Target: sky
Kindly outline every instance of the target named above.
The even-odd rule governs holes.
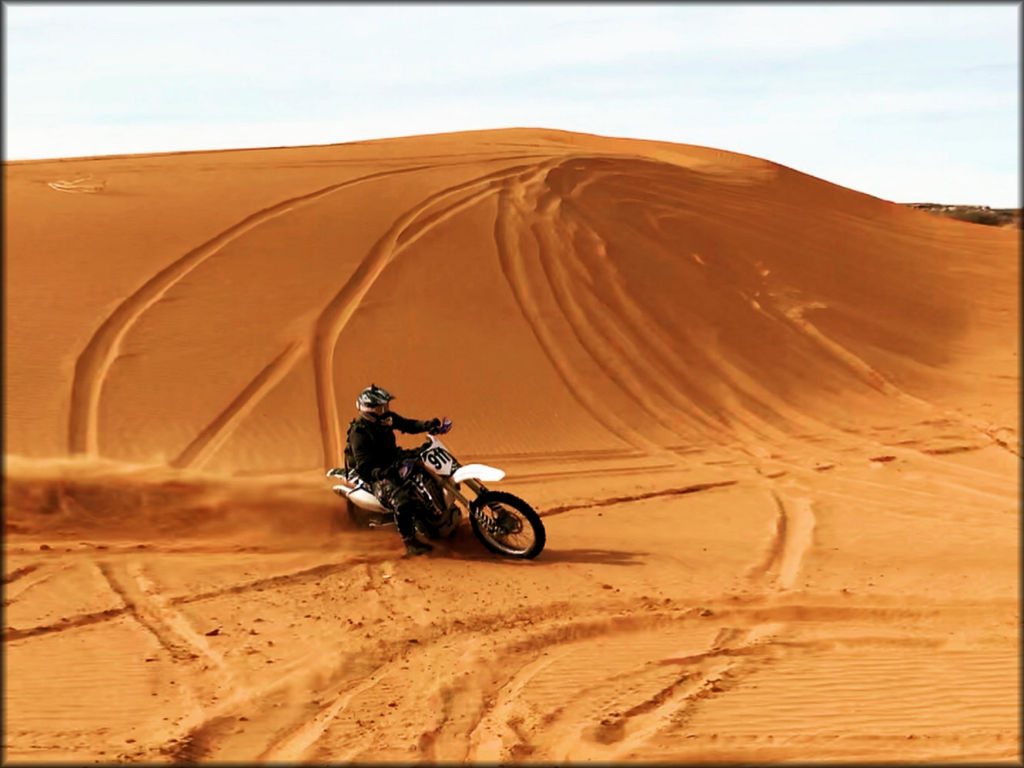
[[[171,151],[322,144],[486,128],[535,127],[700,145],[760,157],[888,201],[1020,206],[1020,3],[595,3],[117,3],[39,3],[4,2],[4,160]]]

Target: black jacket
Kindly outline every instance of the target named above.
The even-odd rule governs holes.
[[[425,432],[436,425],[437,419],[423,421],[404,418],[395,412],[390,412],[391,424],[374,422],[361,418],[354,419],[349,426],[346,452],[347,466],[355,470],[359,477],[368,482],[375,482],[383,478],[387,472],[403,455],[402,450],[398,447],[394,433],[395,429],[408,434],[416,434]]]

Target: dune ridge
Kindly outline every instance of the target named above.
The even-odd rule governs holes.
[[[521,127],[302,147],[35,160],[5,164],[7,313],[5,399],[5,702],[7,759],[30,761],[484,762],[621,761],[717,762],[950,760],[1019,763],[1019,230],[968,224],[845,189],[773,162],[720,149]],[[505,468],[504,488],[531,501],[548,528],[548,547],[530,564],[492,558],[465,528],[428,558],[404,559],[393,529],[365,530],[332,493],[323,470],[339,463],[353,399],[372,380],[396,393],[395,410],[414,418],[449,415],[456,427],[444,440],[461,459]]]

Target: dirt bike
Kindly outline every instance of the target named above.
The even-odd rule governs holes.
[[[402,481],[420,501],[422,512],[416,519],[417,529],[428,538],[441,539],[453,536],[462,519],[462,508],[467,509],[473,532],[486,548],[505,557],[528,559],[536,557],[545,545],[546,533],[539,515],[526,501],[512,494],[488,489],[482,482],[497,482],[505,476],[504,470],[482,464],[460,464],[437,437],[432,435],[422,444],[411,452],[411,468]],[[394,524],[394,513],[385,507],[374,494],[372,488],[351,469],[336,468],[328,471],[326,476],[340,479],[341,483],[333,486],[334,493],[344,497],[353,505],[376,515],[376,525]],[[468,499],[463,493],[464,488],[472,492],[474,498]]]

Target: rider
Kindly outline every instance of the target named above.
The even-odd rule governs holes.
[[[345,451],[347,467],[354,469],[357,475],[371,486],[374,494],[384,506],[394,510],[398,531],[410,555],[419,555],[434,549],[430,544],[419,541],[415,535],[414,519],[418,509],[417,498],[402,485],[414,462],[414,452],[398,448],[394,433],[395,429],[408,434],[428,432],[432,434],[445,434],[451,429],[451,422],[447,419],[415,420],[405,418],[390,410],[388,403],[394,396],[372,383],[359,394],[356,403],[360,418],[353,419],[349,426]]]

